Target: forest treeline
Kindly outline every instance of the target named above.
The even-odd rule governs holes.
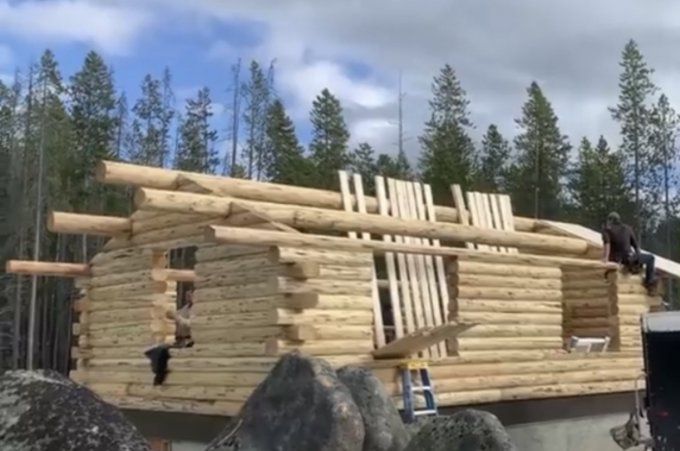
[[[429,116],[419,137],[419,155],[411,161],[404,152],[400,126],[398,152],[376,149],[367,141],[350,149],[350,136],[340,100],[327,88],[319,93],[310,110],[311,137],[306,146],[301,143],[283,100],[277,95],[274,66],[252,61],[248,67],[234,65],[231,97],[219,103],[230,105],[224,131],[215,128],[213,94],[205,86],[180,105],[175,98],[170,70],[144,77],[131,105],[125,93],[116,88],[113,70],[97,52],[88,52],[79,71],[67,77],[61,73],[56,56],[47,49],[36,63],[16,71],[13,82],[0,83],[0,253],[3,261],[12,258],[75,262],[88,261],[103,240],[45,233],[44,218],[47,209],[127,216],[131,211],[131,192],[93,183],[90,176],[98,159],[124,160],[141,164],[337,190],[337,170],[346,169],[362,175],[367,191],[372,193],[375,174],[430,183],[437,203],[451,204],[450,184],[457,183],[467,190],[510,193],[516,214],[574,222],[598,229],[609,210],[616,210],[637,229],[646,247],[677,259],[678,190],[676,137],[679,116],[655,82],[653,70],[646,62],[637,44],[631,40],[622,51],[618,82],[619,96],[611,100],[610,115],[620,126],[619,146],[612,146],[605,136],[567,137],[561,132],[558,117],[545,93],[535,81],[528,85],[524,105],[518,105],[515,136],[504,136],[496,124],[474,124],[470,117],[470,99],[452,66],[445,64],[432,80]],[[0,280],[0,366],[22,365],[25,359],[28,302],[35,293],[38,353],[34,356],[39,366],[66,370],[70,340],[72,282],[63,280],[20,278],[4,274]],[[484,127],[482,142],[474,142],[471,131],[476,127]]]

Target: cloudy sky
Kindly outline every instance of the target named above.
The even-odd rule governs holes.
[[[56,53],[66,76],[76,71],[89,48],[101,52],[115,70],[116,83],[132,100],[138,95],[139,83],[146,72],[159,75],[166,64],[173,74],[178,103],[204,85],[209,87],[217,104],[215,122],[220,132],[226,127],[231,65],[238,59],[276,60],[276,88],[297,124],[302,140],[309,136],[308,114],[313,98],[326,86],[342,100],[353,142],[368,141],[381,152],[395,153],[398,80],[402,72],[407,146],[410,156],[417,155],[417,138],[427,117],[427,102],[432,77],[445,62],[453,65],[470,99],[476,139],[490,123],[496,123],[508,138],[517,132],[513,120],[519,116],[526,88],[533,79],[539,82],[556,110],[563,131],[576,144],[583,135],[595,140],[602,133],[612,142],[618,142],[617,129],[606,108],[616,103],[620,53],[627,39],[636,39],[651,66],[655,68],[654,80],[674,103],[680,101],[680,2],[655,0],[552,1],[548,0],[163,0],[76,0],[16,1],[0,0],[0,76],[10,77],[16,67],[24,67],[48,46]]]

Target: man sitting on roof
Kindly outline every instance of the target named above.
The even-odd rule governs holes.
[[[604,246],[602,260],[605,262],[613,262],[618,263],[624,266],[628,269],[633,269],[639,265],[645,266],[645,275],[644,284],[647,289],[652,291],[656,285],[656,281],[654,273],[654,256],[650,254],[641,253],[634,231],[629,225],[622,223],[619,213],[613,212],[608,215],[606,225],[603,231],[602,237]]]

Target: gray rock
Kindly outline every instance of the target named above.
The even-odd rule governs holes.
[[[4,451],[149,451],[150,447],[133,425],[114,407],[104,402],[89,390],[53,371],[10,371],[0,375],[0,449]]]
[[[232,420],[218,437],[209,446],[206,451],[219,450],[276,451],[361,451],[364,440],[364,426],[361,414],[349,391],[338,379],[330,365],[322,360],[303,356],[298,353],[292,353],[282,357],[264,381],[259,385],[248,399],[237,417]]]
[[[516,448],[512,443],[509,436],[500,422],[492,413],[474,410],[464,410],[449,416],[431,417],[417,433],[413,438],[405,451],[514,451]]]
[[[368,369],[347,366],[337,371],[338,377],[343,384],[348,387],[361,413],[364,422],[365,436],[363,451],[400,451],[404,449],[410,440],[410,436],[403,422],[399,413],[379,379]]]

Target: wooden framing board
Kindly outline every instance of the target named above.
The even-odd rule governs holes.
[[[439,256],[434,257],[437,273],[437,277],[440,295],[440,305],[438,306],[443,323],[447,321],[447,315],[449,303],[449,293],[447,283],[446,269],[444,263],[443,258]],[[427,219],[432,222],[436,222],[436,217],[431,186],[425,183],[423,186],[427,215]],[[439,240],[436,239],[432,241],[433,247],[440,247],[441,245]]]
[[[505,230],[502,223],[500,205],[499,206],[498,198],[496,194],[484,194],[486,200],[490,209],[492,223],[492,227],[499,230]],[[499,252],[503,252],[505,253],[509,252],[509,248],[502,246],[498,247]]]
[[[399,291],[399,281],[397,277],[395,255],[394,253],[389,252],[385,254],[386,267],[393,319],[395,330],[395,338],[400,338],[404,335],[403,330],[403,325],[402,310]],[[389,206],[386,194],[385,181],[382,176],[375,176],[376,194],[378,202],[379,214],[385,216],[389,216]],[[383,241],[388,243],[392,241],[391,235],[383,235]]]
[[[380,299],[374,261],[371,266],[372,268],[371,293],[373,308],[373,318],[374,338],[376,347],[379,348],[385,345],[385,337]],[[348,175],[346,171],[340,170],[338,173],[340,181],[341,193],[345,211],[353,212],[352,194],[350,190],[350,184]],[[363,189],[363,183],[359,174],[354,174],[353,180],[354,184],[354,191],[356,202],[358,213],[367,213]],[[366,232],[361,232],[361,240],[371,240],[370,234]],[[349,231],[347,236],[352,239],[358,239],[357,233]]]
[[[500,208],[501,215],[501,219],[503,224],[503,230],[508,231],[515,231],[515,224],[512,209],[511,199],[509,195],[505,194],[503,195],[496,195],[498,199]],[[509,253],[515,254],[519,252],[516,247],[507,247]]]
[[[459,220],[460,224],[468,226],[471,225],[471,220],[469,212],[465,205],[465,199],[460,185],[454,183],[451,188],[455,207],[459,214]],[[471,249],[475,249],[477,248],[475,244],[471,242],[466,242],[465,244],[466,248]]]

